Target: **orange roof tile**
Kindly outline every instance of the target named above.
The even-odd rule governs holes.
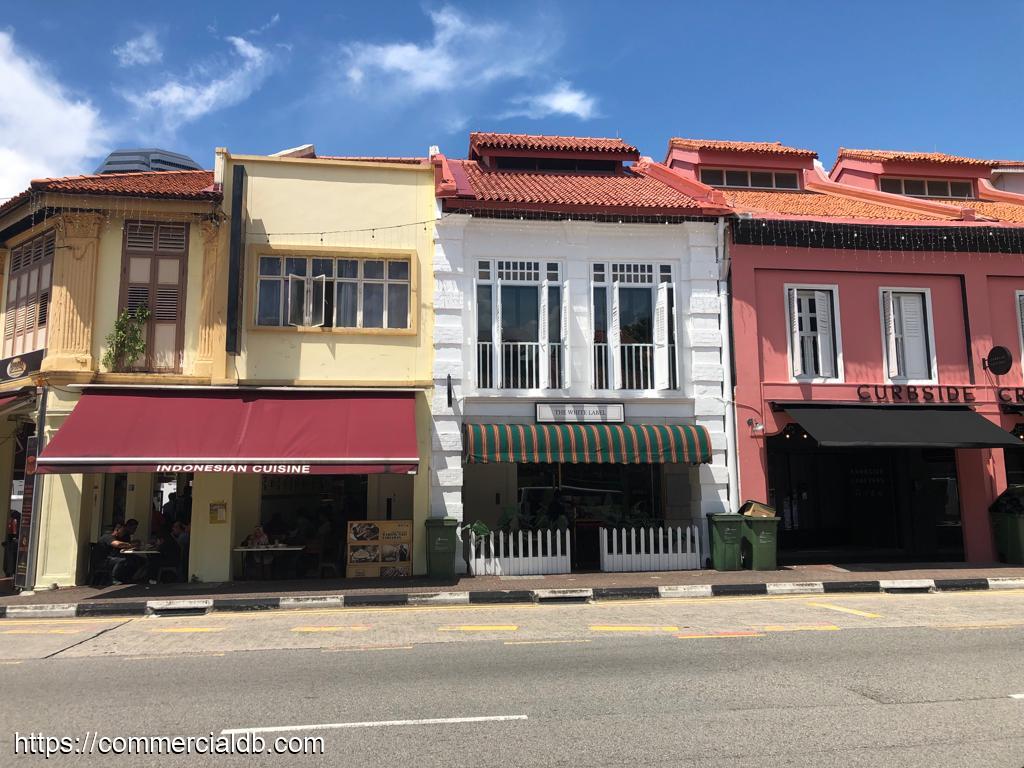
[[[829,218],[854,218],[878,220],[907,220],[924,219],[938,220],[944,218],[898,207],[864,201],[826,193],[806,191],[780,191],[723,189],[727,201],[739,211],[780,214],[790,216],[805,216]]]
[[[531,150],[553,152],[596,152],[613,154],[634,155],[638,154],[637,148],[617,138],[603,138],[543,135],[513,134],[478,132],[471,132],[470,137],[470,146],[475,148],[517,150]]]
[[[948,198],[927,198],[937,202],[958,205],[974,210],[977,216],[1009,223],[1024,223],[1024,205],[1001,201],[990,201],[975,199],[952,200]]]
[[[700,215],[703,206],[699,201],[649,176],[629,170],[614,174],[593,174],[574,172],[487,170],[474,161],[452,161],[451,165],[456,177],[462,176],[458,187],[461,194],[472,190],[472,200],[497,203],[502,207],[538,205],[547,206],[611,208],[616,209],[642,209],[677,212],[681,215]],[[458,198],[450,198],[448,202],[458,208]]]
[[[922,162],[948,164],[986,166],[992,166],[994,161],[952,155],[936,152],[919,152],[839,148],[837,160],[845,158],[871,161]]]
[[[812,158],[817,158],[817,153],[811,150],[796,148],[783,145],[779,142],[758,142],[714,140],[691,139],[675,137],[670,139],[670,147],[675,148],[697,150],[706,150],[763,154],[796,156]]]
[[[87,175],[34,179],[29,188],[0,206],[0,215],[20,205],[34,192],[44,192],[93,195],[110,195],[170,199],[199,200],[219,200],[222,192],[213,189],[213,171],[161,171]]]

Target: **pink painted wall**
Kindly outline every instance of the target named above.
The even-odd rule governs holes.
[[[796,248],[731,245],[734,354],[736,365],[737,440],[741,497],[764,500],[767,496],[765,436],[777,433],[789,420],[785,413],[772,413],[768,402],[792,400],[857,402],[857,385],[886,383],[879,299],[880,287],[930,289],[939,385],[972,385],[977,396],[976,410],[1009,430],[1021,419],[1000,412],[996,387],[1024,387],[1015,293],[1024,289],[1024,255],[809,250]],[[837,285],[844,382],[835,384],[813,384],[790,381],[787,319],[784,287],[787,283]],[[979,562],[995,559],[986,508],[1006,486],[1002,451],[957,450],[965,544],[968,560]],[[995,343],[1009,347],[1015,360],[1012,370],[999,378],[982,369],[981,360]],[[763,433],[747,425],[748,419],[765,424]]]

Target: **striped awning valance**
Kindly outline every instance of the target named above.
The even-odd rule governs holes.
[[[711,442],[708,432],[701,426],[677,425],[573,424],[548,424],[528,425],[506,424],[468,424],[465,429],[464,458],[466,463],[507,463],[512,462],[535,463],[707,463],[711,461]]]

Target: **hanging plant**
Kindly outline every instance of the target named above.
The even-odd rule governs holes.
[[[103,365],[113,372],[125,372],[140,358],[146,353],[146,323],[150,316],[150,309],[144,305],[133,310],[125,309],[118,316],[111,332],[106,338],[106,350],[102,359]]]

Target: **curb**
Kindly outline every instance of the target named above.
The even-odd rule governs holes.
[[[462,591],[427,593],[385,593],[375,594],[162,599],[145,601],[93,601],[77,603],[13,605],[0,605],[0,619],[26,619],[113,616],[170,616],[213,612],[415,606],[423,607],[492,604],[550,604],[633,600],[785,595],[813,595],[842,593],[903,594],[1024,589],[1024,578],[1012,577],[809,582],[761,582],[729,584],[676,585],[641,587],[553,588],[529,590]]]

